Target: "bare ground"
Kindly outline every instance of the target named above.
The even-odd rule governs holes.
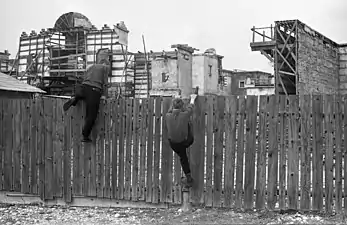
[[[38,205],[0,205],[0,224],[8,225],[13,224],[47,224],[51,225],[58,224],[84,224],[88,225],[101,224],[101,225],[108,224],[122,225],[139,224],[163,224],[167,225],[180,224],[197,224],[201,225],[206,224],[347,224],[347,220],[342,216],[335,215],[333,216],[326,216],[322,214],[315,214],[311,213],[305,214],[295,213],[265,212],[245,212],[228,209],[218,209],[196,208],[189,212],[182,212],[179,207],[174,207],[167,209],[139,209],[117,208],[99,208],[65,207],[46,207]]]

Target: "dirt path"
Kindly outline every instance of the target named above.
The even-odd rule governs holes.
[[[325,217],[322,215],[283,214],[266,212],[260,213],[254,212],[248,213],[222,209],[218,210],[214,209],[196,209],[188,213],[183,213],[179,208],[161,209],[135,209],[113,208],[97,208],[55,207],[12,205],[0,205],[0,224],[8,225],[13,224],[47,224],[51,225],[58,224],[86,224],[84,225],[105,224],[125,225],[136,224],[163,224],[167,225],[180,224],[197,224],[201,225],[206,224],[346,224],[347,220],[340,216]]]

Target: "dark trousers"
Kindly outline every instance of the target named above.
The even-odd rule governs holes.
[[[82,134],[85,138],[89,137],[90,134],[97,118],[98,113],[99,109],[100,101],[102,95],[102,91],[100,89],[87,85],[76,86],[76,90],[72,105],[76,106],[79,100],[84,100],[86,109],[85,112],[85,122],[83,127]]]
[[[190,167],[188,158],[187,153],[187,148],[188,148],[193,144],[194,140],[194,138],[191,126],[189,124],[188,129],[188,135],[187,140],[184,141],[180,143],[173,143],[173,142],[169,140],[169,142],[170,146],[175,153],[179,156],[180,160],[181,166],[185,175],[190,174]]]

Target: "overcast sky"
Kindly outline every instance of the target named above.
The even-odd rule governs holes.
[[[83,13],[98,29],[104,24],[112,25],[124,20],[129,30],[129,47],[131,51],[143,50],[142,39],[141,35],[144,34],[148,50],[158,51],[170,49],[171,44],[188,44],[203,51],[208,48],[216,48],[217,54],[224,55],[223,67],[227,69],[260,70],[273,72],[267,59],[258,52],[252,52],[249,46],[252,36],[250,29],[254,26],[259,27],[268,26],[276,20],[283,20],[298,19],[334,41],[340,43],[347,43],[347,0],[286,0],[177,0],[173,1],[163,0],[130,0],[126,1],[110,0],[29,0],[1,0],[0,25],[0,51],[8,49],[14,58],[18,49],[19,36],[23,30],[30,34],[31,29],[38,31],[43,28],[51,28],[60,15],[71,11]]]

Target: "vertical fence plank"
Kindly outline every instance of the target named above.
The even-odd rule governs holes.
[[[119,164],[118,187],[118,199],[124,199],[124,185],[125,165],[125,153],[124,155],[125,149],[125,145],[124,147],[125,141],[125,133],[126,113],[126,100],[121,99],[120,101],[119,99],[119,112],[118,110],[119,124],[118,130],[119,136]]]
[[[326,133],[325,144],[325,208],[326,212],[330,213],[332,212],[333,194],[333,150],[334,152],[333,145],[333,135],[334,137],[332,124],[333,120],[333,102],[334,100],[332,95],[325,95],[324,98],[324,120]]]
[[[49,105],[46,106],[43,98],[38,99],[39,108],[39,115],[38,122],[39,120],[38,129],[37,150],[38,156],[39,176],[39,192],[41,199],[45,199],[45,172],[46,174],[45,165],[45,148],[46,127],[46,121],[45,110],[44,110],[46,107],[49,108]]]
[[[113,104],[114,104],[112,100],[107,100],[105,104],[104,111],[104,119],[105,139],[105,165],[104,180],[105,178],[104,187],[104,198],[111,198],[111,185],[110,187],[111,177],[111,163],[111,145],[111,126],[112,108]]]
[[[80,146],[81,145],[80,138],[81,137],[80,133],[80,128],[81,112],[82,102],[79,102],[77,106],[72,108],[73,113],[71,122],[72,122],[73,142],[73,147],[72,151],[73,157],[72,161],[73,173],[72,172],[73,179],[72,183],[73,191],[72,195],[78,195],[79,185],[80,184],[79,179],[80,179],[79,174],[79,170],[78,172],[79,166]]]
[[[289,126],[288,131],[289,137],[288,160],[288,203],[289,209],[297,209],[298,197],[298,166],[299,168],[298,159],[299,161],[298,154],[298,148],[297,144],[298,136],[298,127],[297,123],[298,119],[298,97],[295,95],[289,97],[289,103],[290,101],[289,110]]]
[[[72,141],[71,134],[72,136],[71,119],[71,114],[72,110],[69,111],[64,113],[64,164],[64,172],[63,170],[64,176],[64,200],[68,203],[72,202],[71,183],[71,155]]]
[[[104,197],[105,177],[105,125],[105,117],[106,101],[102,100],[100,103],[100,110],[99,108],[98,118],[96,122],[97,126],[93,129],[97,129],[98,134],[97,143],[96,155],[97,167],[97,184],[96,188],[97,192],[97,197],[101,197],[100,198]]]
[[[29,130],[30,114],[29,101],[31,100],[25,99],[21,101],[21,114],[22,118],[21,127],[22,125],[21,133],[21,137],[22,143],[21,147],[22,171],[21,175],[22,179],[21,192],[27,194],[30,192],[29,180],[30,158],[31,149],[29,147]]]
[[[336,159],[335,161],[336,165],[335,170],[335,174],[336,182],[335,180],[336,194],[336,210],[339,214],[342,210],[342,165],[343,167],[342,160],[342,151],[343,127],[345,126],[342,126],[343,122],[343,103],[342,98],[340,95],[336,95],[338,96],[335,96],[335,121],[334,125],[336,130]],[[347,207],[346,204],[345,207]]]
[[[139,120],[139,116],[140,104],[139,99],[134,99],[133,110],[133,124],[132,128],[133,136],[133,146],[132,167],[132,178],[131,182],[132,194],[132,200],[137,202],[138,198],[138,186],[139,160]]]
[[[3,162],[5,149],[5,141],[4,139],[5,135],[3,132],[4,127],[5,123],[3,115],[3,103],[4,99],[2,98],[0,98],[0,191],[4,190],[3,189],[3,185],[4,181],[3,180],[4,170],[4,166]]]
[[[44,130],[45,134],[45,147],[44,151],[45,157],[44,155],[45,180],[44,184],[45,184],[44,190],[45,190],[44,195],[45,199],[53,199],[53,193],[54,189],[53,184],[53,107],[56,103],[56,100],[45,98],[43,99],[44,103],[44,111],[45,127],[46,129]]]
[[[221,207],[222,181],[222,171],[223,157],[224,135],[224,124],[225,124],[224,120],[225,98],[221,96],[216,97],[215,112],[215,127],[216,129],[214,141],[214,174],[213,199],[213,206],[220,207]]]
[[[57,102],[60,100],[56,98],[53,99],[52,110],[52,121],[51,119],[52,127],[52,166],[53,164],[52,173],[52,192],[53,197],[56,197],[56,193],[58,188],[58,183],[56,171],[57,167],[57,159],[56,154],[58,147],[57,132],[58,127],[57,122],[58,124],[57,117]]]
[[[310,210],[310,203],[311,171],[311,156],[310,152],[311,152],[310,148],[311,130],[311,95],[306,95],[299,99],[300,103],[301,123],[301,158],[300,156],[301,164],[301,175],[300,179],[301,187],[300,210]]]
[[[127,105],[126,112],[127,112],[126,117],[126,148],[125,167],[125,191],[124,195],[126,201],[131,199],[131,168],[132,159],[131,161],[132,153],[131,155],[132,143],[132,120],[133,112],[133,99],[127,99],[126,101]]]
[[[149,98],[148,103],[148,117],[147,138],[147,158],[146,167],[147,171],[146,178],[146,202],[152,202],[153,180],[153,141],[154,133],[153,135],[154,117],[154,98]]]
[[[258,96],[248,96],[246,103],[247,112],[246,121],[246,137],[245,160],[245,176],[244,191],[245,189],[244,205],[245,209],[253,209],[254,190],[255,170],[255,163],[256,141],[257,117],[258,100]]]
[[[240,208],[242,207],[243,185],[243,180],[244,168],[243,170],[244,162],[244,128],[245,124],[244,124],[246,105],[246,101],[245,96],[239,96],[239,108],[238,123],[237,144],[237,156],[236,177],[236,184],[235,203],[235,207]]]
[[[83,187],[88,190],[88,196],[91,196],[96,197],[98,192],[97,189],[97,171],[98,165],[97,150],[100,128],[98,118],[97,119],[96,123],[91,131],[91,135],[92,143],[84,143],[84,151],[85,149],[84,157],[89,158],[87,161],[87,165],[83,165],[85,166],[87,171],[84,171],[84,175],[90,177],[89,181],[87,186]],[[99,110],[98,117],[100,116],[100,108]],[[88,162],[89,160],[89,171],[88,168]]]
[[[195,102],[193,118],[194,142],[191,148],[190,153],[190,164],[192,172],[192,176],[194,180],[193,185],[191,189],[191,199],[193,203],[203,203],[204,199],[203,200],[204,194],[203,196],[204,188],[204,160],[205,156],[204,152],[205,140],[205,126],[206,128],[205,119],[205,111],[206,97],[200,95]]]
[[[226,116],[225,120],[226,126],[225,132],[226,138],[225,148],[225,152],[224,181],[224,207],[228,208],[232,207],[234,189],[235,169],[235,163],[236,141],[236,124],[238,105],[238,101],[237,96],[234,95],[226,98]]]
[[[344,162],[344,172],[343,170],[344,176],[343,174],[344,178],[344,214],[347,215],[347,178],[346,180],[347,176],[347,130],[345,126],[343,133],[344,131],[344,150],[343,148],[344,159],[343,164]],[[347,121],[347,95],[345,95],[344,98],[343,110],[344,116],[344,124],[346,127]]]
[[[285,209],[286,205],[285,199],[286,197],[286,144],[286,132],[288,120],[287,121],[286,110],[286,96],[281,95],[283,96],[278,96],[279,114],[279,122],[278,127],[280,152],[279,167],[280,165],[279,172],[279,208],[281,209]]]
[[[31,151],[30,165],[31,175],[30,191],[33,195],[38,193],[37,179],[38,181],[37,158],[37,134],[38,122],[37,118],[39,104],[37,104],[37,100],[33,99],[31,102],[30,107],[30,143],[29,143]]]
[[[213,200],[213,196],[212,175],[212,169],[213,149],[213,131],[214,111],[214,97],[212,96],[208,96],[207,99],[207,134],[206,163],[206,194],[205,203],[208,207],[212,206]]]
[[[4,190],[9,192],[12,188],[12,172],[13,174],[12,165],[12,157],[13,145],[12,138],[13,140],[12,123],[13,111],[12,106],[14,102],[8,99],[7,99],[3,101],[4,111],[4,124],[5,128],[2,130],[4,130],[5,138],[5,145],[4,164],[4,168],[6,172],[4,174]]]
[[[267,131],[268,111],[271,110],[269,102],[271,102],[268,96],[260,96],[259,103],[259,118],[258,149],[257,160],[256,193],[256,209],[263,209],[265,206],[265,200],[266,180],[266,151],[267,139],[266,135]]]
[[[15,137],[13,140],[14,144],[13,161],[13,190],[19,192],[21,191],[21,182],[20,178],[21,164],[20,165],[21,159],[21,147],[22,143],[21,136],[21,127],[22,123],[21,119],[21,101],[20,99],[16,99],[15,101],[14,99],[14,108],[15,112],[13,120],[14,133]]]
[[[161,124],[162,120],[161,113],[162,98],[160,97],[156,97],[155,100],[155,131],[154,152],[154,162],[153,173],[154,171],[153,178],[153,183],[152,202],[154,203],[158,203],[159,201],[159,172],[160,154],[161,134]]]
[[[166,114],[168,111],[170,107],[171,102],[171,98],[165,97],[164,99],[163,97],[162,117],[163,115],[162,124],[162,140],[161,173],[161,190],[160,201],[162,202],[166,202],[171,203],[172,201],[172,170],[173,156],[173,152],[170,147],[168,140],[168,133],[166,123]]]
[[[59,197],[63,197],[63,162],[64,142],[64,132],[63,107],[63,103],[62,99],[58,99],[57,102],[56,110],[57,124],[56,128],[57,130],[57,139],[56,160],[55,171],[54,171],[57,182],[56,196]]]
[[[312,171],[313,179],[312,177],[313,193],[313,210],[322,210],[323,204],[323,181],[322,148],[322,105],[323,107],[321,96],[315,95],[313,97],[313,129],[314,133],[313,140],[313,144],[312,167]]]
[[[145,180],[146,170],[146,140],[147,134],[146,132],[149,125],[148,122],[148,114],[147,116],[148,108],[148,99],[143,99],[141,105],[141,109],[140,116],[141,114],[140,127],[140,164],[139,171],[140,169],[139,180],[139,200],[143,201],[146,199],[145,196],[146,178]]]
[[[112,114],[111,118],[112,128],[111,136],[110,140],[112,140],[112,147],[111,149],[112,159],[111,163],[112,167],[112,187],[111,185],[112,193],[112,198],[113,198],[117,199],[118,193],[117,187],[118,185],[118,152],[119,146],[118,148],[119,140],[119,126],[121,126],[119,119],[119,99],[117,99],[113,102],[112,107]]]

